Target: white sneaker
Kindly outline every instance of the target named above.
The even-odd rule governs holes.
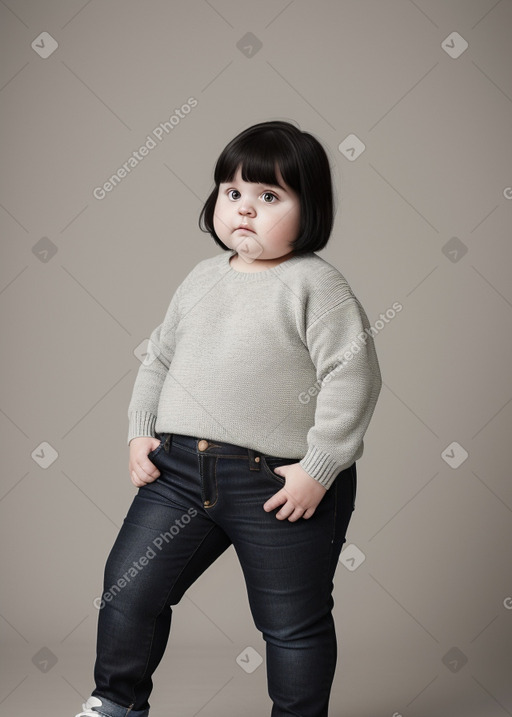
[[[86,702],[82,704],[82,711],[74,717],[98,717],[100,713],[92,710],[92,707],[97,706],[102,706],[102,701],[98,698],[92,695]]]

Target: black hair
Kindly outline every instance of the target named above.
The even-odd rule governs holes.
[[[231,182],[240,165],[243,181],[277,185],[276,163],[284,180],[298,195],[300,203],[300,224],[298,236],[291,244],[291,251],[297,254],[321,250],[325,247],[331,234],[334,218],[334,203],[332,181],[328,157],[320,142],[310,134],[302,131],[289,122],[281,121],[270,121],[253,125],[236,136],[222,151],[217,161],[214,172],[215,187],[205,202],[199,217],[199,226],[202,231],[210,233],[216,243],[225,250],[230,250],[215,233],[213,219],[220,183]]]

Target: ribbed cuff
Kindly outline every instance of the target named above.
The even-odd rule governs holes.
[[[129,417],[128,440],[127,438],[128,446],[132,438],[144,436],[155,437],[155,427],[157,416],[149,412],[135,411]]]
[[[341,465],[335,461],[330,453],[323,451],[314,446],[309,448],[305,456],[300,462],[301,467],[312,477],[322,484],[325,488],[329,489],[337,475],[345,468],[350,466],[353,461],[345,466]]]

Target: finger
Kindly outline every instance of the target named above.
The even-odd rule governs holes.
[[[151,474],[155,472],[159,472],[156,466],[150,459],[146,457],[147,458],[138,464],[144,469],[146,473]]]
[[[286,494],[288,498],[296,507],[300,507],[300,501],[299,501],[297,496],[300,494],[298,490],[292,490],[291,487],[284,486],[282,490],[285,491]],[[302,508],[303,511],[306,508]]]
[[[288,518],[289,522],[296,522],[301,516],[302,515],[295,510],[292,515],[291,514]]]
[[[151,482],[160,476],[160,472],[156,466],[148,459],[140,459],[140,462],[135,461],[135,467],[137,474],[140,478],[142,480],[146,482]]]
[[[282,507],[280,511],[275,515],[279,520],[283,520],[288,518],[295,510],[295,506],[291,501],[287,501]]]
[[[265,511],[270,511],[279,506],[286,501],[286,497],[282,489],[276,493],[268,500],[262,505]]]
[[[154,477],[148,476],[145,472],[141,477],[134,469],[131,474],[131,479],[133,484],[137,487],[142,487],[154,481],[158,477]]]
[[[146,484],[138,477],[138,476],[135,471],[131,471],[131,481],[135,487],[141,487]]]
[[[154,482],[157,480],[158,476],[152,476],[146,475],[140,480],[143,480],[144,484],[146,484]]]
[[[304,509],[299,506],[295,508],[295,509],[288,519],[290,522],[294,522],[298,521],[302,516],[303,518]]]

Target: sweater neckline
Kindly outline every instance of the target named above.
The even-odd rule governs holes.
[[[234,250],[224,251],[220,265],[220,271],[233,281],[248,282],[269,280],[281,275],[290,268],[306,257],[312,256],[314,252],[309,252],[294,256],[281,263],[276,266],[256,272],[242,272],[238,271],[231,266],[230,260],[237,252]]]

